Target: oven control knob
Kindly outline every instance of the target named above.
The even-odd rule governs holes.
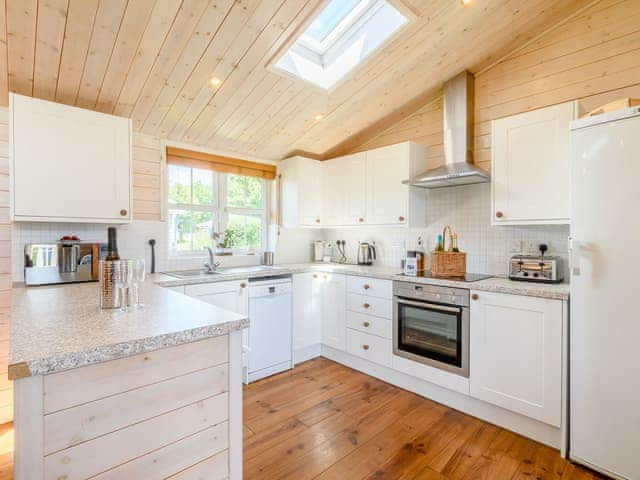
[[[523,276],[528,277],[529,275],[529,273],[527,272],[523,272]]]
[[[538,276],[539,278],[539,274],[537,273],[533,273],[533,277],[537,278]]]

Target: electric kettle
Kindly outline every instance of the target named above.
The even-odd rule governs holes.
[[[357,260],[358,265],[372,265],[376,259],[376,251],[375,246],[365,242],[360,242],[358,247],[358,251]]]

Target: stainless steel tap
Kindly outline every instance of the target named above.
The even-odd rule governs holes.
[[[205,262],[204,267],[207,273],[211,273],[215,271],[220,265],[220,262],[215,260],[214,252],[213,251],[211,247],[205,245],[204,249],[208,251],[209,257],[209,263]]]

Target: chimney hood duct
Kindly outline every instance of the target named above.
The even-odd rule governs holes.
[[[416,175],[403,183],[411,186],[431,189],[490,182],[490,174],[473,165],[474,91],[474,79],[472,74],[466,70],[444,83],[444,145],[445,165]]]

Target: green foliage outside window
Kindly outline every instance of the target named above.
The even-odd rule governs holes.
[[[213,208],[214,199],[217,194],[217,175],[207,170],[193,169],[186,167],[170,165],[168,170],[169,182],[168,190],[170,233],[172,248],[184,251],[200,250],[206,246],[212,246],[211,233],[214,227]],[[237,250],[256,250],[261,248],[263,234],[264,196],[262,179],[238,175],[227,175],[227,192],[226,205],[230,210],[223,240],[218,246]],[[211,205],[211,210],[202,210],[202,206]],[[244,209],[259,211],[261,213],[246,211]],[[190,205],[199,207],[191,209]],[[172,204],[178,208],[170,208]]]

